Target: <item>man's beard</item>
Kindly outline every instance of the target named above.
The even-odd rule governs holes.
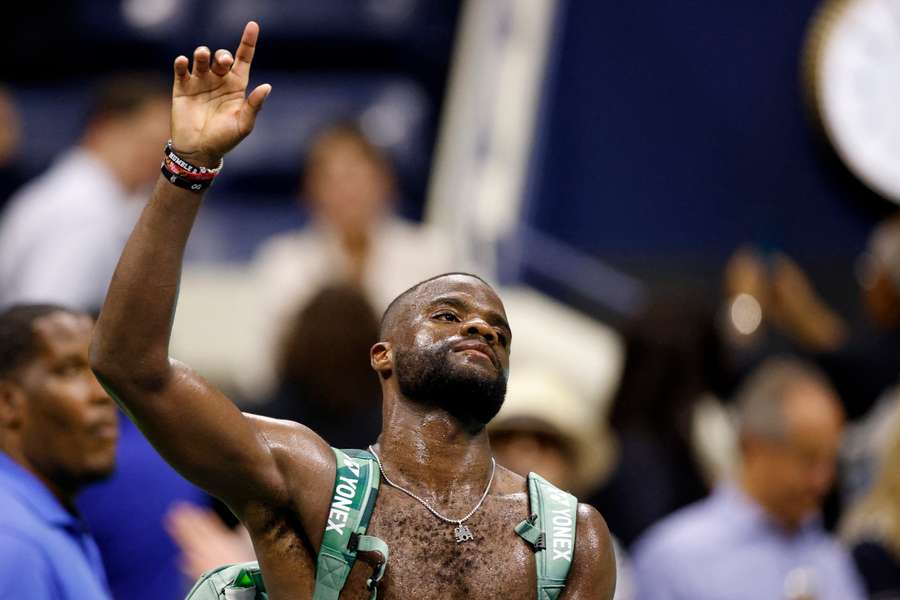
[[[496,377],[481,375],[475,369],[453,364],[449,360],[453,344],[458,343],[460,339],[452,338],[422,351],[396,350],[395,355],[395,371],[401,393],[407,398],[419,403],[433,405],[445,410],[465,424],[483,427],[497,414],[504,401],[507,384],[507,374],[502,370],[498,370]]]

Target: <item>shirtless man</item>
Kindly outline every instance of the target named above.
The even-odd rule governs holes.
[[[381,341],[371,348],[371,364],[380,377],[384,400],[384,426],[375,448],[389,480],[421,497],[423,503],[383,481],[368,531],[388,543],[392,557],[378,594],[383,599],[500,599],[537,597],[533,549],[514,533],[514,526],[529,515],[526,480],[499,466],[491,483],[492,455],[484,425],[498,412],[505,392],[511,334],[497,293],[475,276],[452,274],[426,281],[399,297],[385,313]],[[160,179],[121,257],[95,332],[91,360],[96,374],[166,459],[186,477],[226,502],[250,532],[271,599],[310,598],[314,587],[316,558],[327,520],[336,466],[334,454],[324,440],[303,425],[245,414],[189,368],[168,357],[168,344],[184,248],[203,196]],[[264,84],[245,95],[259,28],[253,21],[247,25],[236,53],[199,47],[194,51],[192,71],[185,56],[175,59],[171,143],[178,154],[193,164],[212,167],[249,133],[271,86]],[[578,506],[576,543],[564,599],[611,599],[615,585],[614,559],[604,520],[592,507]],[[475,540],[457,544],[453,526],[435,517],[422,503],[451,518],[461,518],[476,506],[490,481],[486,499],[467,522]],[[372,570],[360,556],[340,597],[359,600],[370,597],[364,582]]]

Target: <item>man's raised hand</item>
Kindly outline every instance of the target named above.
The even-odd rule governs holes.
[[[257,113],[271,90],[271,84],[259,85],[245,98],[251,65],[259,32],[258,24],[251,21],[246,25],[235,55],[221,48],[212,56],[208,47],[202,46],[195,49],[193,56],[193,69],[189,71],[189,59],[183,55],[175,58],[172,115],[172,144],[176,152],[198,164],[215,167],[221,157],[235,146],[252,131]]]

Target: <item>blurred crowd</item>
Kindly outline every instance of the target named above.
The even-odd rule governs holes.
[[[757,598],[796,600],[900,599],[900,218],[890,218],[875,228],[860,263],[859,289],[872,327],[858,331],[818,293],[802,265],[788,256],[739,245],[721,275],[721,294],[716,298],[685,292],[654,297],[628,322],[616,325],[614,352],[590,354],[579,369],[610,374],[602,385],[566,372],[567,355],[546,361],[520,341],[526,360],[512,369],[505,406],[489,428],[497,461],[522,475],[533,470],[600,509],[617,541],[620,570],[617,598],[723,600],[735,590],[754,590]],[[14,160],[22,128],[13,96],[0,92],[0,575],[22,546],[12,527],[26,521],[44,546],[31,548],[38,566],[45,552],[79,565],[115,598],[179,599],[199,574],[215,565],[253,558],[249,539],[227,510],[172,471],[124,414],[118,413],[87,367],[91,317],[97,314],[122,247],[159,170],[160,151],[167,137],[168,89],[151,77],[135,75],[98,85],[79,140],[36,177],[25,181]],[[470,268],[450,261],[441,232],[402,218],[397,211],[397,175],[390,158],[353,119],[320,124],[298,170],[297,210],[309,216],[302,227],[267,238],[246,265],[187,265],[173,349],[176,356],[198,367],[252,412],[303,422],[335,447],[365,448],[380,432],[379,388],[367,351],[377,340],[380,314],[397,293],[433,274]],[[45,598],[68,585],[40,566],[23,577],[21,597]],[[554,314],[511,299],[512,329],[527,320],[553,322]],[[86,559],[69,556],[62,535],[87,548]],[[42,468],[36,479],[16,465],[25,456]],[[27,497],[36,514],[17,507],[17,497]]]

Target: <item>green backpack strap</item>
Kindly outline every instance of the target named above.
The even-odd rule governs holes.
[[[382,560],[374,569],[367,585],[372,592],[370,600],[376,599],[378,585],[384,574],[389,555],[388,547],[383,540],[365,534],[377,497],[380,481],[380,471],[373,456],[366,451],[333,449],[336,457],[336,473],[331,506],[317,562],[316,583],[313,600],[337,600],[359,551],[373,551],[381,554]],[[186,600],[268,600],[268,595],[257,561],[223,566],[204,573],[187,595]]]
[[[221,566],[206,572],[198,580],[187,595],[185,600],[268,600],[268,596],[257,561]]]
[[[383,576],[389,556],[388,546],[381,539],[365,534],[377,498],[380,481],[380,471],[374,458],[369,452],[361,450],[345,450],[333,449],[336,457],[336,474],[331,505],[318,557],[316,572],[316,583],[313,600],[337,600],[353,565],[358,551],[374,551],[381,554],[383,560],[374,567],[372,577],[366,582],[371,593],[370,600],[377,598],[377,585]]]
[[[577,498],[557,488],[536,473],[528,473],[529,502],[531,516],[517,525],[515,529],[518,534],[532,545],[535,551],[537,578],[537,600],[556,600],[564,588],[574,555],[577,515]]]

